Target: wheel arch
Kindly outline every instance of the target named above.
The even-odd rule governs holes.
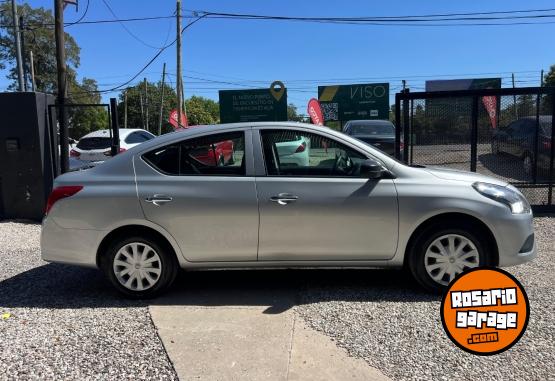
[[[101,262],[103,258],[103,255],[106,251],[109,245],[116,239],[133,235],[148,236],[154,239],[160,244],[165,246],[175,258],[178,263],[182,263],[182,259],[179,253],[179,249],[175,247],[175,244],[171,242],[164,234],[154,228],[138,224],[131,224],[120,226],[112,230],[106,235],[102,239],[96,251],[96,263],[97,267],[101,268]]]
[[[497,266],[499,262],[499,258],[498,245],[494,235],[490,228],[482,221],[477,217],[467,214],[459,212],[449,212],[433,216],[423,221],[412,233],[405,248],[403,265],[408,267],[408,263],[411,253],[411,251],[417,239],[422,232],[431,227],[436,225],[444,227],[455,227],[470,226],[478,232],[483,234],[489,249],[493,256],[490,260],[493,261],[489,265]]]

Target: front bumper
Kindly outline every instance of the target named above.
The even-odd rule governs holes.
[[[498,266],[503,267],[521,264],[533,260],[537,255],[537,248],[535,240],[530,237],[534,235],[533,220],[533,216],[531,213],[522,215],[514,215],[507,211],[503,216],[495,218],[495,220],[490,222],[493,228],[498,247],[499,261]]]

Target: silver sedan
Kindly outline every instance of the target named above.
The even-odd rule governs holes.
[[[531,260],[536,254],[530,205],[518,190],[501,180],[477,174],[446,169],[408,167],[376,149],[331,129],[296,123],[245,123],[200,127],[164,135],[135,147],[96,167],[59,176],[49,198],[41,236],[42,258],[47,261],[94,267],[102,270],[117,289],[130,297],[153,297],[170,286],[179,269],[253,267],[407,267],[420,284],[429,290],[442,291],[460,272],[480,266],[511,266]],[[307,154],[308,160],[298,161],[282,160],[283,152],[277,148],[286,144],[292,147],[286,153]]]

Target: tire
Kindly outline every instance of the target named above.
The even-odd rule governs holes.
[[[137,299],[146,299],[156,297],[170,287],[177,275],[179,265],[171,248],[154,238],[146,236],[133,236],[116,239],[108,248],[104,254],[101,264],[102,270],[114,287],[121,293],[130,298]],[[145,260],[143,264],[135,264],[136,258]],[[125,262],[129,266],[122,266]],[[135,270],[141,270],[138,274]],[[130,280],[133,276],[135,280]]]
[[[449,227],[442,225],[432,225],[418,234],[409,252],[408,264],[412,275],[423,288],[434,293],[441,293],[445,291],[449,283],[460,273],[470,268],[489,265],[491,256],[489,246],[478,231],[471,226]],[[463,242],[462,252],[467,254],[456,255],[456,251],[450,256],[441,255],[440,246],[444,246],[445,251],[449,254],[449,245],[450,237],[454,238],[454,246],[456,250]],[[448,268],[439,282],[431,276],[439,278],[444,268]],[[460,259],[467,257],[465,262]],[[472,254],[475,250],[478,253]],[[462,266],[463,270],[459,271]]]

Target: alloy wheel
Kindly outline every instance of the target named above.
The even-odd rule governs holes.
[[[467,269],[478,267],[480,263],[479,253],[476,247],[472,241],[464,236],[457,234],[448,234],[435,239],[427,248],[424,258],[426,273],[437,283],[446,286],[459,274]]]
[[[154,286],[160,280],[162,263],[159,255],[153,248],[146,244],[141,242],[133,242],[125,245],[119,249],[114,258],[113,265],[113,271],[118,281],[126,288],[133,291],[144,291]]]

